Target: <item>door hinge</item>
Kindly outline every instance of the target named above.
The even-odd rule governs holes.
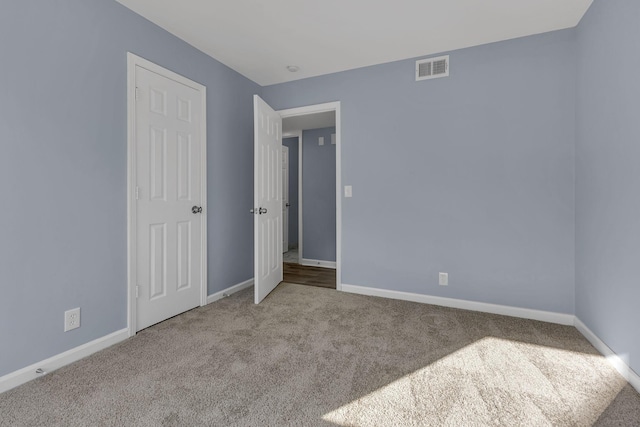
[[[135,100],[138,101],[140,97],[140,91],[138,87],[136,87],[135,90]]]
[[[138,200],[139,200],[139,188],[137,185],[135,188],[135,199]]]

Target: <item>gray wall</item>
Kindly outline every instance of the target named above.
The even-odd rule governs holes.
[[[298,217],[299,213],[298,198],[299,189],[298,184],[298,178],[299,144],[297,136],[292,138],[283,138],[283,144],[289,148],[289,195],[290,199],[288,235],[289,247],[292,248],[298,246],[298,230],[299,224]]]
[[[0,160],[0,193],[3,199],[0,214],[0,376],[126,327],[126,51],[132,52],[201,83],[208,87],[208,155],[209,293],[216,291],[253,277],[253,217],[247,213],[252,204],[253,168],[252,95],[262,88],[111,0],[83,0],[43,1],[3,0],[0,16],[0,133],[3,139]],[[63,311],[78,306],[82,308],[82,328],[63,334]]]
[[[640,24],[640,2],[633,0],[604,1],[596,0],[578,27],[578,77],[576,167],[576,308],[577,316],[616,353],[629,360],[631,368],[640,374],[640,342],[637,331],[640,320],[638,305],[640,301],[640,212],[640,82],[638,74],[640,67]]]
[[[336,146],[331,144],[331,134],[335,132],[335,127],[326,128],[303,131],[303,177],[302,181],[303,189],[303,258],[308,259],[335,262],[336,258]],[[324,145],[319,146],[319,137],[324,137]]]
[[[451,52],[451,78],[414,82],[414,60],[408,60],[265,87],[262,95],[276,110],[332,101],[342,101],[342,184],[353,186],[353,199],[343,199],[343,283],[568,313],[574,313],[574,150],[575,128],[575,31],[566,30]],[[438,275],[440,271],[449,272],[449,287],[438,287]]]

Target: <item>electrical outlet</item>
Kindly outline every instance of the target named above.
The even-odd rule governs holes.
[[[76,308],[64,312],[64,332],[66,332],[80,327],[80,308]]]
[[[439,272],[439,285],[442,286],[448,286],[448,273]]]

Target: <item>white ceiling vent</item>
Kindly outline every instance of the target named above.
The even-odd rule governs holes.
[[[449,55],[438,57],[425,59],[416,61],[416,81],[449,76]]]

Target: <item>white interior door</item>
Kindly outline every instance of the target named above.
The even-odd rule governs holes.
[[[282,140],[281,136],[282,118],[271,107],[258,96],[254,94],[254,246],[255,304],[260,303],[282,280],[283,275],[282,256],[282,175],[281,170],[282,154]]]
[[[139,66],[135,67],[136,96],[135,124],[136,134],[136,247],[136,280],[138,296],[136,310],[136,330],[142,329],[200,305],[202,288],[206,285],[202,281],[203,223],[201,186],[202,173],[201,160],[203,137],[201,130],[203,92]]]
[[[288,242],[289,212],[290,203],[289,198],[289,147],[282,145],[282,190],[283,200],[282,204],[283,230],[282,237],[283,235],[283,253],[289,251]]]

